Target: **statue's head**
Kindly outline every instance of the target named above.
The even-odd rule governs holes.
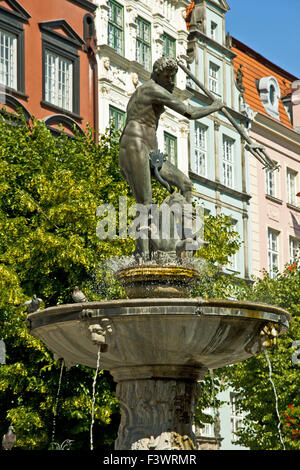
[[[172,92],[174,88],[175,84],[174,79],[178,69],[177,63],[175,59],[167,56],[163,56],[156,60],[153,66],[153,70],[151,76],[154,81],[159,84],[165,88],[170,92]]]

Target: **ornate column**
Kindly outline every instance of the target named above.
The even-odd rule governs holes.
[[[178,378],[163,378],[164,374],[170,375],[172,367],[162,366],[148,366],[139,368],[112,370],[113,378],[118,381],[116,393],[121,405],[121,420],[117,439],[115,443],[115,450],[192,450],[196,448],[196,439],[192,427],[194,412],[198,397],[198,389],[197,380],[192,378],[199,375],[199,370],[189,367],[185,368],[181,366],[177,368],[173,366],[173,375],[178,375]],[[148,376],[152,374],[152,378],[142,378]],[[155,379],[155,375],[162,376]]]
[[[126,31],[127,45],[125,53],[126,58],[131,61],[136,61],[136,46],[137,26],[136,22],[137,14],[136,5],[133,4],[136,2],[130,2],[126,7]]]
[[[96,16],[96,20],[95,18],[97,33],[98,41],[98,45],[107,44],[108,42],[108,25],[109,7],[107,1],[108,0],[96,0],[95,2],[98,6],[98,10]]]

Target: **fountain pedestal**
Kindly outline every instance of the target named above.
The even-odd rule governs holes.
[[[198,395],[198,389],[196,381],[185,379],[167,379],[157,378],[155,379],[143,379],[123,381],[118,383],[116,392],[121,406],[121,421],[118,436],[115,445],[116,450],[126,449],[139,450],[180,450],[191,450],[196,448],[196,444],[192,429],[192,422]]]

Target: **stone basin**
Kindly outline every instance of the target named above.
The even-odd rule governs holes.
[[[218,368],[244,360],[274,344],[277,336],[286,332],[289,326],[289,314],[283,309],[259,303],[241,302],[230,300],[205,300],[198,298],[135,298],[131,299],[71,304],[51,307],[28,315],[28,323],[31,334],[42,340],[58,358],[63,358],[67,366],[81,364],[96,368],[98,350],[101,350],[100,368],[110,371],[117,385],[117,395],[121,404],[121,423],[115,449],[193,449],[192,417],[196,399],[197,381],[202,380],[209,369]],[[145,410],[152,409],[145,419]]]
[[[101,360],[101,368],[113,371],[120,367],[147,366],[167,364],[171,366],[188,366],[207,370],[220,367],[244,360],[262,350],[265,336],[262,332],[264,327],[271,324],[276,326],[277,334],[282,334],[288,329],[289,315],[285,310],[265,304],[224,300],[183,299],[179,298],[168,299],[133,299],[93,302],[78,304],[67,304],[48,308],[28,315],[28,320],[31,333],[42,340],[51,351],[71,365],[81,364],[95,368],[97,353],[97,341],[92,339],[90,327],[99,325],[102,329],[104,350]]]

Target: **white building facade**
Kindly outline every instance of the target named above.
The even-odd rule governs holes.
[[[121,128],[125,121],[127,103],[130,97],[137,87],[150,78],[153,62],[164,54],[173,57],[186,57],[188,33],[184,17],[189,1],[159,0],[138,1],[134,0],[93,0],[98,7],[96,13],[96,25],[98,48],[99,106],[99,132],[103,133],[112,119],[117,128]],[[187,119],[167,108],[165,112],[161,117],[157,133],[159,149],[168,153],[169,159],[179,167],[184,173],[188,174],[188,153],[189,123]],[[189,100],[191,94],[186,89],[186,77],[183,71],[179,70],[176,79],[176,86],[174,93],[182,100]]]

